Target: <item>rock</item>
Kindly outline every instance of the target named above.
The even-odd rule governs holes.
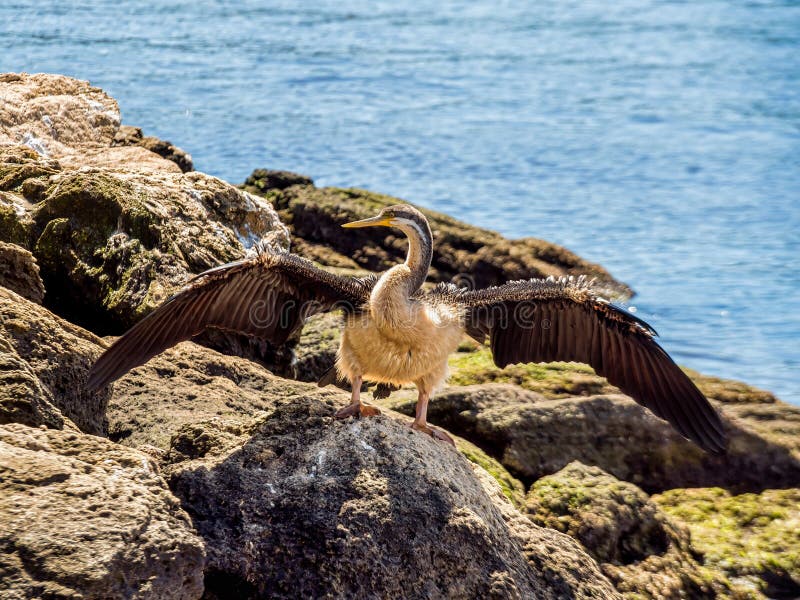
[[[119,109],[116,101],[100,89],[90,86],[88,82],[60,75],[44,74],[3,74],[0,79],[0,145],[23,145],[46,157],[56,157],[73,153],[77,146],[110,146],[119,125]]]
[[[320,389],[313,385],[277,377],[256,363],[237,357],[225,355],[191,342],[185,342],[167,351],[126,375],[114,384],[108,410],[109,435],[113,440],[136,447],[147,444],[167,451],[171,439],[182,426],[214,418],[231,418],[252,416],[258,412],[273,409],[276,402],[306,396],[312,396],[319,399],[337,398],[343,404],[345,396],[332,389]]]
[[[58,75],[4,76],[0,82],[0,145],[0,165],[0,240],[14,242],[32,251],[40,266],[46,290],[45,305],[74,322],[102,334],[122,332],[175,291],[195,273],[241,258],[258,243],[286,249],[289,240],[287,231],[272,208],[261,199],[204,173],[182,173],[176,165],[143,148],[146,144],[166,153],[165,147],[148,138],[139,139],[136,146],[115,145],[137,138],[139,132],[126,130],[119,137],[119,112],[115,101],[87,83]],[[219,342],[234,346],[246,345],[230,334]],[[174,159],[185,162],[173,148]]]
[[[53,176],[44,199],[32,214],[41,233],[34,248],[48,293],[46,302],[74,321],[104,332],[121,332],[168,297],[194,273],[243,257],[246,250],[263,241],[279,246],[287,244],[286,233],[273,210],[264,202],[210,176],[200,173],[123,174],[84,168]]]
[[[112,141],[112,146],[134,146],[139,144],[142,140],[144,136],[143,135],[142,128],[128,125],[120,125],[116,132]]]
[[[340,341],[343,324],[341,315],[329,313],[313,316],[305,325],[294,349],[295,357],[294,368],[292,376],[302,381],[318,381],[334,364]]]
[[[661,599],[682,598],[714,598],[736,594],[724,576],[705,567],[697,561],[688,531],[675,523],[640,489],[634,485],[617,479],[596,467],[588,467],[575,460],[556,474],[542,478],[535,482],[527,495],[526,512],[536,524],[563,532],[578,540],[594,559],[599,562],[604,573],[625,597]]]
[[[180,148],[167,141],[151,136],[147,136],[142,138],[139,145],[149,150],[178,165],[182,172],[186,173],[193,170],[193,163],[191,155]]]
[[[323,264],[337,267],[356,266],[373,271],[385,270],[405,259],[406,245],[404,235],[389,230],[373,229],[343,230],[341,223],[373,216],[384,207],[404,201],[392,197],[356,189],[316,188],[310,182],[294,179],[289,187],[282,188],[274,183],[271,173],[257,169],[247,180],[243,189],[263,195],[276,207],[292,233],[294,249]],[[632,293],[630,288],[615,280],[600,266],[588,262],[562,247],[537,239],[527,238],[511,241],[494,232],[466,224],[441,213],[421,209],[430,221],[434,236],[434,254],[430,281],[455,281],[463,285],[481,287],[503,283],[510,280],[537,277],[586,274],[597,278],[599,287],[618,297],[627,297]]]
[[[93,599],[116,598],[198,599],[203,591],[202,571],[204,562],[203,543],[192,530],[190,521],[159,475],[155,463],[146,455],[103,439],[74,432],[35,429],[18,424],[0,425],[0,595],[4,598],[78,598]]]
[[[105,435],[107,428],[105,412],[109,396],[109,390],[90,392],[85,389],[88,371],[95,358],[103,351],[103,342],[92,334],[54,315],[44,308],[4,288],[0,288],[0,344],[3,348],[0,395],[0,422],[16,421],[33,425],[42,424],[59,429],[64,426],[64,416],[86,433]]]
[[[0,424],[13,423],[20,423],[32,426],[43,426],[61,430],[65,426],[65,421],[60,411],[54,406],[52,394],[42,383],[31,366],[18,355],[6,331],[3,327],[0,331]]]
[[[448,381],[453,385],[464,386],[488,383],[511,383],[551,399],[600,394],[619,393],[618,389],[611,385],[602,377],[597,376],[590,366],[576,363],[538,363],[510,365],[502,369],[495,366],[489,348],[471,341],[463,346],[461,351],[451,356],[450,363],[452,374]]]
[[[536,527],[514,509],[491,478],[447,446],[384,416],[360,421],[333,422],[334,402],[302,397],[276,403],[273,409],[249,422],[218,420],[186,426],[174,437],[166,469],[171,490],[178,495],[206,543],[208,562],[205,581],[208,597],[256,598],[266,596],[372,598],[376,597],[593,598],[616,598],[616,592],[572,539],[551,530]]]
[[[498,460],[516,477],[529,484],[544,476],[553,474],[574,460],[599,467],[618,478],[635,483],[649,493],[675,488],[721,486],[734,491],[758,491],[768,488],[795,487],[800,483],[800,409],[785,403],[719,405],[730,437],[727,455],[716,456],[707,454],[675,432],[673,428],[627,397],[615,394],[550,399],[508,383],[471,386],[445,388],[430,404],[428,415],[430,421],[476,444]],[[389,401],[390,406],[405,414],[412,415],[415,399],[399,396]]]
[[[345,404],[349,396],[331,388],[327,389],[278,377],[251,361],[223,354],[196,344],[187,342],[179,345],[129,373],[114,384],[108,408],[109,436],[114,441],[137,448],[149,447],[158,449],[158,453],[169,450],[171,440],[181,428],[212,419],[233,419],[250,416],[276,408],[276,403],[302,397]],[[457,439],[458,450],[471,461],[485,469],[498,483],[506,496],[518,507],[524,504],[524,486],[510,475],[500,463],[466,440]]]
[[[243,187],[246,189],[252,188],[253,193],[263,193],[273,190],[282,190],[294,185],[308,186],[313,185],[313,180],[309,177],[299,174],[287,171],[264,169],[256,169],[246,180]]]
[[[706,563],[724,572],[730,577],[750,581],[768,598],[800,598],[800,490],[796,488],[767,490],[761,493],[736,495],[719,488],[670,490],[651,499],[675,520],[688,526],[694,546],[704,555]]]
[[[183,150],[175,146],[171,143],[152,136],[143,136],[141,128],[124,125],[121,125],[115,136],[113,142],[113,146],[140,146],[174,163],[180,168],[181,172],[188,172],[193,170],[193,164],[191,156]]]
[[[39,268],[32,254],[23,248],[14,244],[0,242],[0,287],[5,287],[40,305],[44,297],[44,285],[39,274]]]

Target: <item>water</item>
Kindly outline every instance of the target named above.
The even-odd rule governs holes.
[[[534,236],[553,240],[606,267],[639,292],[632,304],[661,332],[663,345],[682,363],[706,373],[746,380],[799,404],[800,310],[800,5],[797,1],[587,2],[514,2],[498,0],[417,3],[404,9],[399,3],[340,0],[321,3],[177,0],[153,8],[152,2],[5,0],[0,5],[0,71],[59,72],[93,81],[119,100],[125,120],[191,151],[197,168],[237,183],[256,167],[292,169],[313,176],[319,185],[357,186],[392,194],[513,236]]]

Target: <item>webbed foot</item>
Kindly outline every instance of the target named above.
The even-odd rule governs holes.
[[[351,404],[339,410],[334,414],[334,418],[341,420],[350,417],[368,417],[380,415],[381,411],[376,407],[359,403],[360,404]]]
[[[420,424],[416,422],[412,422],[410,426],[413,430],[423,432],[440,441],[445,442],[455,447],[455,443],[451,436],[439,429],[430,426],[426,424]]]

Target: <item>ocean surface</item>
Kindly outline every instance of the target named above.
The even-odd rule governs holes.
[[[311,175],[318,185],[355,186],[391,194],[512,236],[536,236],[557,242],[604,266],[638,292],[631,305],[660,332],[662,343],[680,363],[706,373],[739,379],[772,390],[783,399],[800,404],[800,9],[798,1],[706,1],[531,2],[484,0],[409,3],[356,0],[313,3],[240,0],[106,1],[3,0],[0,4],[0,71],[58,72],[89,80],[119,99],[124,121],[182,147],[192,153],[197,169],[240,183],[256,167],[288,169]]]

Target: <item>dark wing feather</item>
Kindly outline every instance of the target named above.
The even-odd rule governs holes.
[[[178,293],[144,318],[120,338],[96,361],[89,374],[88,387],[94,389],[104,386],[163,351],[210,328],[232,331],[278,344],[282,343],[313,314],[340,308],[349,311],[356,311],[365,303],[374,284],[374,278],[358,278],[342,277],[317,268],[311,262],[290,254],[264,254],[218,267],[196,276]]]
[[[465,311],[465,331],[481,343],[488,337],[495,364],[501,367],[515,363],[569,361],[588,363],[600,375],[658,416],[670,422],[681,434],[713,454],[723,451],[726,444],[726,434],[719,416],[704,396],[654,339],[655,332],[647,323],[594,294],[588,282],[582,277],[511,282],[506,285],[474,291],[460,290],[454,286],[441,285],[427,294],[428,302],[445,302],[462,306]]]

